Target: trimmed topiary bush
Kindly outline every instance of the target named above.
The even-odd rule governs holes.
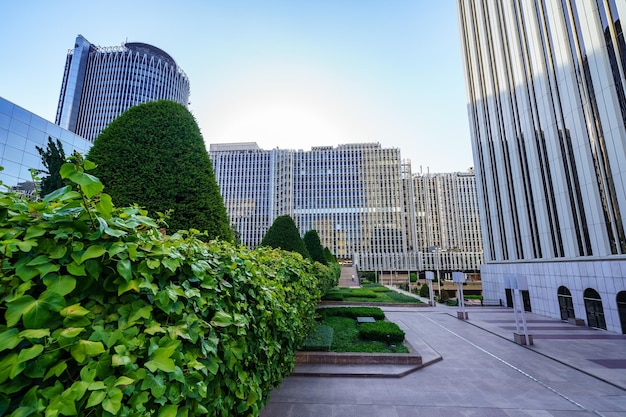
[[[303,241],[308,252],[312,260],[320,263],[326,265],[328,262],[324,253],[324,249],[321,244],[319,236],[316,230],[309,230],[304,234]]]
[[[405,332],[400,329],[397,324],[390,322],[382,321],[378,321],[374,323],[363,323],[359,325],[359,336],[365,340],[369,340],[393,343],[402,343],[405,337]]]
[[[167,221],[167,228],[170,233],[193,228],[206,233],[209,239],[219,238],[228,241],[233,241],[233,234],[228,216],[200,130],[192,114],[181,104],[171,101],[161,100],[134,106],[112,121],[96,139],[87,157],[98,165],[92,172],[106,185],[106,191],[117,206],[126,206],[137,204],[147,210],[150,217],[173,209]]]
[[[422,297],[426,297],[426,298],[430,297],[430,292],[428,284],[425,284],[421,286],[419,290],[419,295]]]
[[[294,355],[312,328],[320,291],[311,264],[296,253],[264,248],[253,250],[218,241],[204,242],[192,231],[166,236],[157,221],[136,207],[115,207],[98,179],[84,171],[94,164],[79,161],[61,166],[61,176],[75,186],[62,188],[37,201],[28,201],[13,193],[0,193],[0,233],[3,249],[0,253],[2,295],[0,299],[0,415],[71,416],[171,416],[257,416],[268,395],[293,369]]]
[[[377,307],[328,307],[326,308],[319,308],[317,311],[320,315],[325,316],[329,316],[348,317],[356,319],[358,317],[372,317],[377,320],[384,320],[385,316],[383,310]]]
[[[261,241],[261,246],[266,246],[299,253],[305,258],[310,259],[310,255],[307,250],[303,241],[299,234],[297,227],[290,215],[284,215],[276,218]]]

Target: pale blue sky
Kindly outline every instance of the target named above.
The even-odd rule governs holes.
[[[125,41],[145,42],[161,48],[172,56],[189,77],[191,85],[191,109],[207,143],[255,141],[263,148],[308,149],[312,146],[360,142],[380,142],[383,147],[399,147],[403,158],[411,159],[414,171],[446,172],[463,171],[473,165],[466,109],[466,101],[454,0],[311,0],[273,1],[257,0],[109,1],[105,2],[65,1],[0,1],[0,96],[50,120],[54,119],[67,49],[72,48],[77,33],[98,46],[119,45]]]

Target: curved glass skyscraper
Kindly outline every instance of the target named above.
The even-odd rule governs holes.
[[[187,107],[190,90],[188,77],[168,54],[156,47],[142,43],[126,43],[121,46],[107,47],[97,47],[80,35],[76,39],[75,47],[68,52],[55,122],[62,127],[79,135],[92,142],[107,125],[124,111],[132,106],[160,99],[173,100]]]

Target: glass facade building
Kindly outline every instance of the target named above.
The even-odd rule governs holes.
[[[258,245],[276,217],[287,214],[293,218],[302,234],[312,229],[318,232],[322,244],[342,259],[351,259],[363,270],[423,270],[422,251],[428,246],[434,246],[425,240],[418,246],[415,236],[425,236],[424,224],[416,222],[416,215],[429,195],[413,193],[419,177],[412,175],[408,161],[402,161],[399,148],[384,149],[377,143],[348,144],[336,146],[314,147],[309,151],[272,149],[263,151],[254,143],[233,143],[229,144],[211,144],[210,153],[217,181],[232,222],[243,243],[250,246]],[[445,258],[449,269],[479,270],[475,257],[461,255],[462,237],[456,238],[457,226],[464,228],[465,222],[453,217],[478,219],[477,205],[463,204],[471,193],[475,202],[475,187],[461,185],[457,178],[473,179],[473,174],[450,174],[451,180],[445,182],[446,174],[440,174],[437,184],[442,193],[437,206],[442,206],[440,216],[449,227],[449,233],[444,242],[438,243],[443,253],[448,249],[447,242],[454,242],[456,255]],[[480,228],[474,224],[474,233],[472,242],[480,241]],[[480,252],[479,246],[467,245],[468,250]],[[458,199],[448,203],[441,200],[448,197]],[[473,211],[473,214],[459,211]]]
[[[29,169],[43,169],[42,158],[35,147],[39,147],[43,149],[47,148],[49,136],[56,143],[57,138],[62,144],[64,152],[68,157],[75,151],[85,155],[92,145],[89,141],[42,118],[0,97],[0,165],[5,169],[0,172],[0,179],[2,183],[10,187],[28,192],[33,189],[32,178]]]
[[[626,15],[626,2],[622,0],[528,0],[509,2],[490,0],[457,0],[465,70],[469,115],[486,260],[481,270],[484,298],[510,302],[510,291],[504,284],[506,276],[525,276],[528,282],[528,291],[524,294],[526,308],[549,317],[584,318],[588,325],[626,334],[626,231],[623,224],[626,211],[626,45],[620,19]]]
[[[188,77],[168,54],[156,47],[142,43],[126,43],[121,46],[107,47],[96,47],[80,35],[76,38],[75,47],[68,52],[56,116],[56,124],[87,139],[93,141],[106,126],[124,111],[133,106],[151,101],[163,99],[175,101],[183,105],[188,106],[190,90]]]

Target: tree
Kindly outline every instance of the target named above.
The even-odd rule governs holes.
[[[112,122],[96,139],[87,157],[98,165],[93,172],[103,183],[116,205],[129,205],[136,204],[147,209],[150,215],[173,210],[168,220],[168,229],[172,231],[194,229],[207,232],[209,239],[218,238],[231,241],[233,237],[228,216],[200,130],[192,114],[183,106],[172,101],[161,100],[132,107]]]
[[[276,218],[263,238],[260,246],[265,246],[282,249],[287,251],[291,251],[299,253],[305,258],[311,258],[300,235],[294,220],[288,215],[284,215]]]
[[[324,249],[321,245],[319,236],[316,230],[313,229],[306,232],[303,238],[304,244],[312,260],[327,265],[328,263],[324,253]]]
[[[53,191],[57,190],[65,185],[59,173],[61,167],[66,161],[66,159],[62,144],[58,138],[55,145],[51,137],[48,137],[48,144],[45,150],[43,148],[36,146],[36,148],[42,159],[42,163],[46,170],[38,170],[38,173],[48,174],[41,179],[40,189],[41,195],[46,195]]]

